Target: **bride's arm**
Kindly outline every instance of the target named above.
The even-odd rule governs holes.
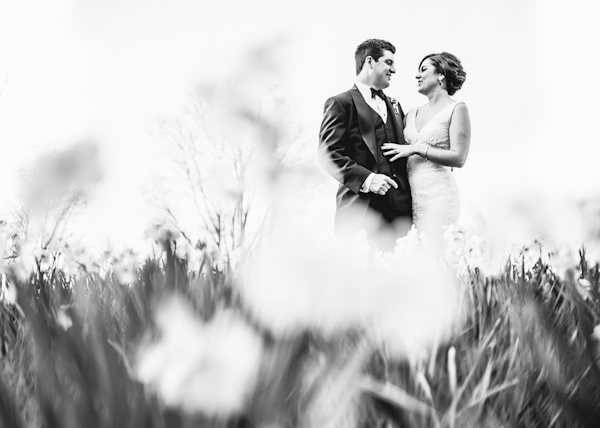
[[[441,165],[460,168],[465,164],[468,154],[470,143],[470,137],[471,131],[468,110],[464,103],[458,103],[454,109],[449,129],[450,149],[443,149],[421,144],[401,145],[393,143],[385,143],[382,147],[386,156],[391,156],[390,163],[401,157],[407,157],[416,154]]]
[[[455,108],[451,120],[449,131],[450,149],[443,149],[419,145],[416,148],[415,153],[436,163],[446,166],[461,168],[465,163],[468,155],[470,144],[471,129],[468,109],[464,103],[458,103]]]

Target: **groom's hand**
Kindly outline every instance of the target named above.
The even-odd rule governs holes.
[[[398,188],[398,184],[391,178],[383,174],[375,174],[370,184],[369,191],[376,194],[385,195],[391,187]]]

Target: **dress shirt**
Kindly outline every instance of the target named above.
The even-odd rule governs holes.
[[[384,100],[378,96],[373,96],[370,86],[367,85],[360,82],[355,82],[356,86],[368,105],[376,112],[380,115],[384,123],[388,122],[387,121],[387,106]]]
[[[379,114],[385,124],[387,121],[387,106],[384,100],[377,96],[373,97],[371,90],[371,87],[367,85],[360,82],[354,82],[357,88],[363,97],[365,101],[373,110]],[[361,186],[359,190],[364,193],[368,193],[369,189],[375,173],[371,173],[366,179]]]

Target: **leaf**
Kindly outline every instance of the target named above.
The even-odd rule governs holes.
[[[364,375],[358,380],[359,387],[366,393],[374,398],[383,402],[389,405],[396,411],[389,415],[393,418],[395,423],[402,427],[404,422],[401,416],[405,411],[419,413],[426,416],[429,415],[435,421],[436,427],[440,425],[435,409],[426,403],[419,400],[411,396],[403,389],[389,382],[381,382],[369,375]]]
[[[15,398],[12,392],[7,387],[2,377],[0,375],[0,426],[14,428],[25,428],[24,424],[16,404]]]

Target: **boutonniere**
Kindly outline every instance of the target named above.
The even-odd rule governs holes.
[[[399,104],[397,100],[393,98],[390,98],[390,101],[393,109],[396,115],[400,115],[400,113]]]

